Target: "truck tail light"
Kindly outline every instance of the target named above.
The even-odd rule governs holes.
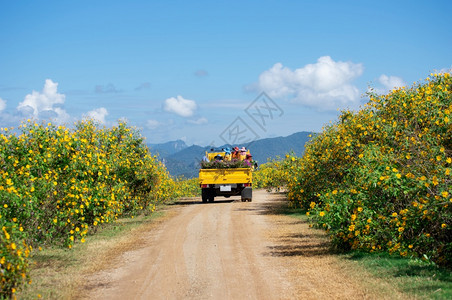
[[[201,188],[207,188],[210,186],[207,184],[201,184]]]
[[[251,186],[251,183],[246,183],[245,182],[244,187],[248,187]]]

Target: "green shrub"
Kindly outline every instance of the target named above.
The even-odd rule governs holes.
[[[358,112],[344,111],[336,123],[328,126],[308,143],[303,157],[292,161],[288,157],[282,171],[287,173],[288,196],[294,206],[304,207],[315,222],[329,232],[333,242],[338,248],[364,249],[368,251],[387,251],[404,256],[420,257],[450,266],[452,262],[452,185],[451,181],[452,133],[451,119],[452,103],[452,81],[449,73],[431,76],[427,81],[408,88],[400,88],[386,95],[370,94],[370,102]]]
[[[21,134],[17,135],[8,129],[2,129],[0,136],[0,206],[0,250],[2,297],[10,297],[27,277],[27,258],[31,248],[50,244],[61,245],[71,248],[75,241],[84,242],[87,234],[95,231],[98,224],[113,222],[120,217],[131,216],[140,212],[153,212],[157,203],[181,196],[189,185],[175,182],[155,156],[150,154],[139,132],[123,123],[111,128],[103,128],[91,121],[83,121],[76,123],[74,129],[48,124],[37,124],[29,120],[20,126]]]

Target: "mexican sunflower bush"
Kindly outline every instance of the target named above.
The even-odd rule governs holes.
[[[359,111],[343,111],[335,123],[326,127],[307,144],[303,157],[287,156],[284,171],[287,175],[288,196],[293,206],[304,207],[314,222],[328,231],[335,246],[342,249],[359,249],[369,251],[386,251],[403,256],[420,257],[444,265],[452,266],[452,188],[451,177],[452,155],[452,79],[449,73],[432,75],[424,81],[409,88],[396,89],[386,95],[369,94],[370,101]]]
[[[120,217],[129,216],[140,212],[149,213],[154,211],[156,204],[178,196],[184,193],[181,188],[188,189],[189,184],[179,184],[172,179],[164,166],[150,153],[138,131],[122,122],[111,128],[102,127],[89,120],[76,123],[73,129],[51,124],[37,124],[30,120],[20,126],[20,134],[14,133],[8,129],[2,129],[0,136],[0,265],[0,279],[1,291],[0,298],[13,296],[22,283],[27,280],[28,257],[33,247],[51,244],[62,245],[71,248],[75,241],[84,242],[87,234],[94,231],[99,224],[112,222]]]
[[[253,173],[253,187],[257,189],[262,188],[266,189],[268,192],[273,190],[278,191],[282,187],[286,186],[286,175],[284,171],[288,166],[282,165],[288,163],[288,161],[277,158],[267,162],[267,163],[261,165],[258,170]]]

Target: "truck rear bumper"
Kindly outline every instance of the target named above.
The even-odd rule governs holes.
[[[209,185],[201,185],[202,189],[207,189],[213,194],[216,196],[228,196],[241,195],[242,191],[243,190],[247,187],[251,187],[251,184],[211,184]]]

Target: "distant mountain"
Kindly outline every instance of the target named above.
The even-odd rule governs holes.
[[[177,141],[172,141],[161,144],[147,144],[147,145],[150,150],[152,154],[159,154],[159,158],[164,158],[168,156],[178,152],[188,147],[184,141],[180,140],[175,140]]]
[[[162,159],[171,175],[176,176],[183,176],[187,178],[192,178],[198,176],[199,164],[206,151],[210,150],[210,146],[203,147],[195,145],[191,146],[187,146],[184,142],[179,140],[179,141],[170,142],[163,144],[152,145],[151,150],[152,153],[158,152],[160,159]],[[266,163],[269,159],[273,159],[279,157],[283,158],[285,154],[292,152],[299,156],[304,152],[304,145],[309,139],[310,132],[298,132],[286,137],[267,138],[254,141],[248,147],[254,159],[260,164]],[[222,148],[229,145],[225,145],[217,148]],[[179,147],[180,151],[176,151]]]
[[[206,151],[209,147],[204,147],[193,145],[173,154],[166,157],[163,160],[170,174],[174,176],[183,176],[187,178],[190,178],[198,176],[198,171],[200,162]]]
[[[250,144],[249,148],[254,160],[255,160],[260,164],[266,163],[269,159],[273,159],[279,157],[283,158],[285,154],[292,152],[300,157],[304,151],[304,146],[307,141],[309,141],[311,132],[299,132],[288,136],[284,137],[269,138],[257,140]]]

